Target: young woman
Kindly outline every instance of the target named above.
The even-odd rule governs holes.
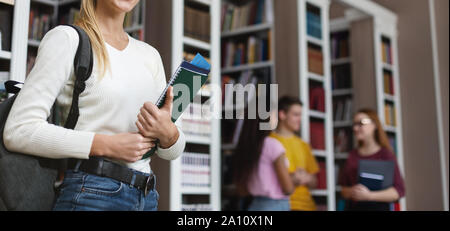
[[[73,28],[66,26],[58,26],[47,33],[41,43],[35,65],[27,79],[11,110],[6,124],[4,138],[5,146],[10,150],[51,158],[72,158],[76,161],[71,160],[53,210],[156,210],[159,196],[155,188],[156,181],[150,167],[150,158],[141,160],[143,155],[155,146],[155,139],[159,140],[157,153],[162,159],[172,160],[178,157],[185,147],[185,138],[180,129],[171,122],[171,115],[173,94],[170,88],[168,92],[166,103],[160,110],[153,104],[167,85],[161,58],[157,50],[145,43],[134,39],[124,32],[123,25],[125,14],[133,9],[140,0],[82,0],[79,20],[75,23],[86,31],[90,38],[94,54],[94,68],[92,74],[86,83],[86,88],[79,98],[79,107],[80,115],[75,130],[70,130],[49,124],[46,120],[50,114],[50,110],[54,102],[63,110],[63,119],[66,119],[71,103],[74,83],[73,62],[78,44],[78,34]]]
[[[294,182],[299,183],[295,178],[288,173],[288,161],[285,155],[285,150],[281,143],[274,138],[269,137],[271,130],[260,130],[259,127],[262,122],[266,123],[270,120],[262,120],[258,119],[245,119],[237,148],[233,155],[233,179],[238,191],[238,195],[244,198],[249,196],[253,197],[247,210],[254,211],[290,211],[289,196],[294,190]]]
[[[357,149],[351,151],[344,168],[340,175],[340,185],[342,185],[342,196],[349,201],[347,210],[390,210],[390,203],[397,201],[406,194],[403,180],[399,170],[397,162],[387,136],[383,129],[380,121],[375,111],[368,109],[362,109],[354,116],[353,125],[353,132],[358,144]],[[359,160],[379,160],[394,161],[395,163],[393,186],[383,190],[375,191],[371,191],[363,185],[358,183],[358,164]]]

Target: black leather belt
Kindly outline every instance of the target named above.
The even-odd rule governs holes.
[[[68,169],[77,171],[79,170],[87,173],[110,178],[114,179],[132,186],[136,188],[144,191],[145,196],[147,196],[148,192],[154,189],[154,185],[155,181],[153,173],[149,176],[137,173],[131,169],[127,167],[121,165],[98,157],[90,157],[90,159],[86,160],[70,159],[68,162]],[[135,176],[135,179],[133,183],[133,176]]]

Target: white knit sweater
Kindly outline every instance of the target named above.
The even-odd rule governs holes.
[[[41,43],[34,67],[28,76],[9,114],[4,131],[4,143],[8,150],[39,156],[51,158],[69,158],[88,159],[95,133],[111,135],[128,132],[139,132],[135,124],[140,109],[146,101],[155,103],[167,84],[161,58],[157,50],[145,43],[137,40],[129,36],[129,43],[124,50],[119,50],[106,43],[110,64],[110,69],[100,81],[94,53],[94,67],[92,76],[86,81],[86,89],[79,97],[79,107],[80,115],[75,129],[71,130],[50,124],[46,122],[55,99],[63,114],[63,121],[67,118],[71,103],[74,83],[73,61],[78,45],[79,38],[77,33],[73,28],[66,26],[58,26],[47,33]],[[157,148],[157,155],[163,159],[172,160],[178,157],[185,148],[185,136],[178,126],[180,135],[176,143],[167,149]],[[121,163],[136,170],[150,173],[150,158],[132,163]]]

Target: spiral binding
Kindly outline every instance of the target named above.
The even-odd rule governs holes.
[[[166,94],[169,87],[170,85],[171,87],[178,76],[182,69],[182,68],[183,67],[179,66],[174,74],[169,81],[169,82],[162,93],[157,101],[157,104],[155,104],[159,107],[161,107],[163,102],[165,99]]]

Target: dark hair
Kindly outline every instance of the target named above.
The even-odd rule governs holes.
[[[296,104],[302,106],[303,106],[303,104],[300,100],[300,99],[294,97],[288,96],[284,96],[280,98],[278,102],[278,111],[281,111],[288,112],[291,106]]]
[[[270,134],[271,130],[259,130],[260,123],[264,123],[269,122],[269,118],[267,119],[260,119],[258,115],[255,119],[251,119],[245,118],[240,137],[238,144],[233,154],[232,158],[233,178],[233,182],[235,185],[237,194],[241,196],[248,196],[248,182],[250,179],[251,175],[258,165],[261,154],[264,141],[266,137]]]
[[[363,108],[358,111],[355,115],[361,113],[366,114],[374,123],[376,127],[376,129],[374,133],[375,141],[382,147],[387,149],[392,152],[393,150],[389,142],[388,136],[384,130],[376,111],[367,108]],[[358,146],[360,146],[363,144],[359,141]]]

